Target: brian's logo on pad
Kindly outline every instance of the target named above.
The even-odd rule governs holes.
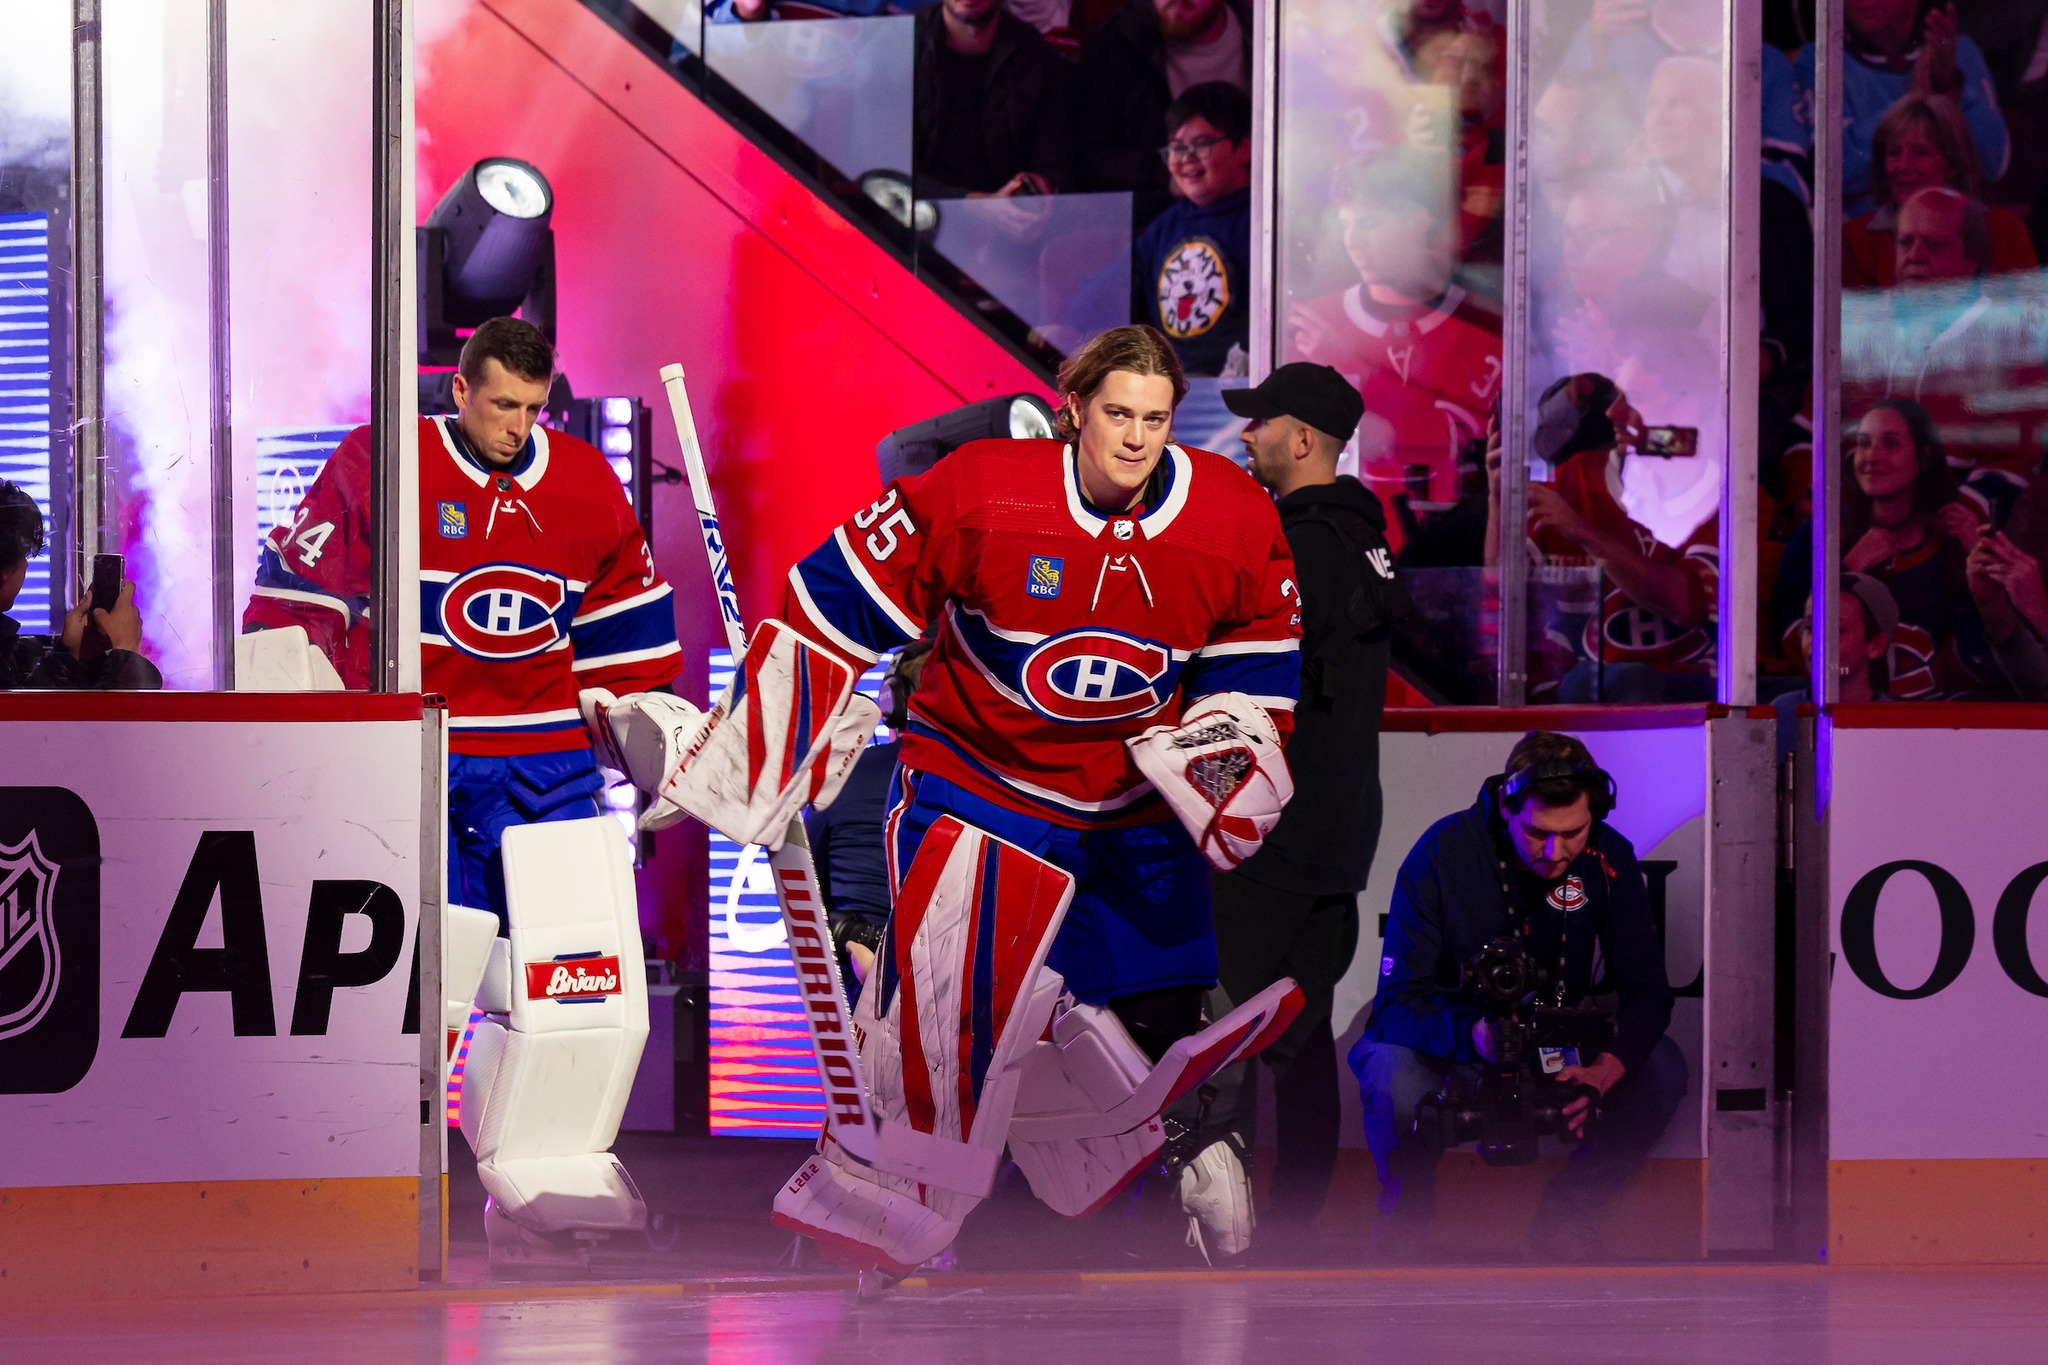
[[[1058,598],[1060,591],[1064,559],[1044,556],[1033,556],[1030,561],[1027,577],[1026,591],[1028,596],[1045,599]]]
[[[1106,722],[1148,715],[1163,705],[1172,689],[1163,682],[1171,663],[1171,653],[1163,646],[1140,638],[1097,629],[1082,629],[1051,637],[1035,648],[1023,663],[1020,680],[1027,700],[1036,710],[1052,719],[1072,723]]]
[[[560,618],[569,596],[565,579],[521,565],[500,563],[471,568],[448,584],[442,595],[438,614],[441,630],[451,644],[466,653],[485,659],[506,660],[528,657],[548,649],[564,636]]]
[[[601,999],[623,993],[620,960],[615,954],[525,964],[527,996],[530,1000],[584,1001]]]

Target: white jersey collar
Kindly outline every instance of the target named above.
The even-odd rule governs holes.
[[[1168,488],[1160,503],[1134,519],[1149,540],[1162,535],[1178,516],[1187,502],[1192,481],[1193,465],[1186,453],[1177,444],[1168,443],[1161,459],[1168,469]],[[1077,462],[1077,444],[1071,443],[1062,449],[1063,483],[1070,515],[1086,535],[1100,536],[1115,518],[1108,517],[1090,507],[1081,493]]]
[[[451,418],[440,416],[432,419],[446,454],[455,467],[480,488],[487,488],[493,476],[479,465],[464,456],[456,444],[450,429]],[[523,491],[530,491],[540,482],[549,464],[550,454],[547,428],[536,423],[531,432],[530,440],[534,448],[532,460],[520,474],[511,476]]]

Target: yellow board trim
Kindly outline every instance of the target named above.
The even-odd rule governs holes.
[[[0,1190],[0,1304],[413,1288],[419,1284],[419,1180],[415,1177],[189,1182]]]
[[[1837,1265],[2004,1263],[2009,1264],[2048,1264],[2048,1161],[2026,1159],[1833,1161],[1829,1167],[1829,1260]]]

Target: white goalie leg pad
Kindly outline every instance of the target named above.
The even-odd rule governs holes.
[[[906,1273],[950,1244],[966,1214],[985,1196],[1008,1134],[1024,1061],[1045,1029],[1063,984],[1042,962],[1072,897],[1073,881],[1064,871],[951,817],[943,817],[925,834],[897,897],[887,954],[867,982],[853,1020],[873,1110],[881,1125],[878,1166],[895,1151],[916,1155],[923,1165],[917,1176],[896,1175],[858,1163],[828,1136],[775,1198],[775,1222],[814,1238],[829,1256],[848,1265]],[[892,1145],[890,1133],[899,1129],[915,1139]]]
[[[479,994],[499,926],[496,916],[486,911],[451,904],[445,911],[443,993],[447,1059],[451,1062]]]
[[[738,843],[780,848],[788,824],[805,803],[816,800],[851,761],[881,718],[873,702],[853,691],[858,676],[843,660],[813,645],[781,621],[767,620],[756,626],[742,662],[723,696],[707,715],[704,729],[659,787],[664,822],[686,813]]]
[[[1075,1003],[1055,1013],[1049,1039],[1036,1044],[1025,1064],[1010,1133],[1010,1153],[1040,1199],[1062,1214],[1079,1217],[1100,1207],[1153,1159],[1165,1140],[1160,1116],[1175,1102],[1229,1063],[1256,1054],[1278,1037],[1300,1011],[1304,996],[1291,978],[1283,978],[1204,1029],[1171,1045],[1155,1066],[1109,1008]]]
[[[344,683],[325,653],[311,643],[305,626],[291,626],[245,632],[235,638],[235,686],[237,691],[343,691]]]
[[[478,1174],[498,1214],[535,1233],[637,1229],[645,1224],[645,1203],[611,1152],[648,1031],[648,1001],[629,851],[620,828],[609,816],[509,828],[502,839],[509,935],[503,970],[506,1015],[477,1024],[465,1067],[461,1125],[478,1158]]]

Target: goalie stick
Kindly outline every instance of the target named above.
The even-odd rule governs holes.
[[[871,1107],[829,923],[801,816],[790,819],[782,846],[767,856],[792,962],[801,990],[826,1103],[825,1130],[849,1156],[881,1171],[968,1193],[986,1194],[996,1171],[995,1155],[938,1139],[906,1124],[880,1125]],[[682,365],[669,363],[661,368],[693,501],[720,606],[721,620],[736,667],[746,654],[745,628],[688,396]]]

